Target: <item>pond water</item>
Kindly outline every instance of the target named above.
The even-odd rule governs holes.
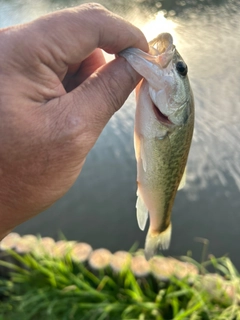
[[[141,28],[149,40],[164,30],[171,32],[178,49],[187,63],[196,105],[196,121],[193,141],[188,163],[187,186],[177,194],[172,216],[173,234],[170,250],[165,253],[176,256],[186,254],[190,249],[196,259],[200,258],[204,243],[209,242],[209,251],[217,256],[228,254],[236,265],[240,268],[239,244],[240,240],[240,153],[239,132],[240,110],[240,92],[239,88],[240,76],[239,54],[240,50],[240,24],[239,20],[240,6],[238,1],[145,1],[137,0],[133,1],[120,0],[114,1],[98,1],[109,9],[124,17]],[[135,215],[136,187],[136,167],[133,147],[134,97],[132,94],[123,107],[110,121],[88,157],[82,172],[75,184],[67,194],[52,207],[37,217],[16,228],[19,233],[39,233],[44,236],[58,237],[60,231],[68,238],[90,243],[94,248],[105,247],[114,251],[122,249],[128,250],[136,242],[143,248],[146,233],[138,229]],[[0,0],[0,27],[25,22],[49,12],[83,3],[83,1],[37,1],[6,1]],[[204,241],[198,238],[209,240]]]

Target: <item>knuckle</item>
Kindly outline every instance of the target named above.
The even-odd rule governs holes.
[[[94,13],[94,12],[98,14],[101,13],[105,14],[107,11],[107,9],[102,5],[101,4],[92,2],[92,3],[85,4],[86,8],[90,10]]]

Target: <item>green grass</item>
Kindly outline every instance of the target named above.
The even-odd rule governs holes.
[[[91,272],[84,266],[73,262],[69,255],[62,259],[29,255],[22,257],[13,252],[11,253],[18,263],[13,266],[3,260],[0,265],[14,268],[9,279],[0,279],[0,320],[33,320],[41,320],[45,319],[54,320],[67,320],[74,319],[81,320],[132,319],[149,320],[153,319],[160,320],[202,320],[240,320],[239,296],[240,290],[240,276],[228,258],[216,259],[212,257],[205,263],[200,265],[189,258],[184,258],[198,266],[202,274],[195,276],[193,281],[187,278],[179,280],[173,276],[168,282],[163,282],[156,279],[151,275],[144,279],[137,279],[128,268],[117,274],[109,268],[104,270]],[[210,264],[215,267],[217,273],[223,276],[217,283],[214,277],[206,276],[207,272],[206,267]],[[231,291],[231,296],[226,293]]]

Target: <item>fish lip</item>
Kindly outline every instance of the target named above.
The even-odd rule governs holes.
[[[156,117],[159,122],[165,126],[167,126],[171,127],[175,126],[175,124],[169,120],[168,116],[167,116],[161,112],[161,111],[152,101],[153,110]]]

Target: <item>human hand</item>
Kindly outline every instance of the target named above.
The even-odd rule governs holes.
[[[95,143],[102,130],[110,118],[122,105],[141,78],[122,57],[106,64],[101,49],[109,53],[115,54],[128,47],[136,47],[148,51],[148,45],[143,35],[138,29],[119,17],[111,13],[98,4],[87,4],[74,8],[60,11],[43,17],[27,24],[0,30],[0,239],[17,225],[44,210],[67,192],[78,176],[88,153]]]

